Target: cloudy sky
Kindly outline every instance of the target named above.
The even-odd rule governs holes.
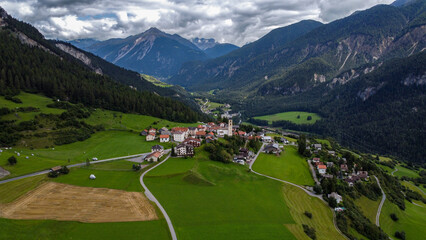
[[[214,38],[220,42],[229,42],[240,46],[248,42],[253,42],[274,28],[288,25],[304,19],[313,19],[326,23],[348,15],[357,10],[365,9],[378,4],[389,4],[395,0],[250,0],[128,0],[0,0],[0,6],[15,18],[28,22],[35,26],[48,38],[67,40],[82,38],[94,38],[102,40],[118,37],[125,37],[143,32],[151,27],[156,27],[168,33],[176,33],[187,38],[199,37]]]

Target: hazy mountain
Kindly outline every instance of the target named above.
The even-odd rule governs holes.
[[[165,33],[155,28],[152,28],[142,33],[122,39],[111,39],[99,42],[89,46],[82,48],[110,62],[122,67],[142,73],[155,76],[161,78],[167,78],[176,73],[183,63],[189,61],[207,59],[207,55],[196,46],[188,40],[183,38],[176,34],[173,35]]]
[[[205,49],[204,51],[210,59],[211,58],[216,58],[227,54],[235,50],[239,49],[239,47],[235,45],[231,44],[224,43],[224,44],[217,43],[216,45],[210,48]]]
[[[97,43],[101,41],[99,41],[95,39],[88,38],[86,39],[78,39],[70,41],[67,41],[71,44],[77,47],[78,48],[82,49],[86,49],[92,45]]]

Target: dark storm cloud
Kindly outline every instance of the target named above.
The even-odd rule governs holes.
[[[37,27],[47,38],[71,39],[82,38],[90,38],[105,39],[115,37],[124,37],[142,32],[151,27],[156,27],[166,32],[179,34],[187,38],[199,37],[212,38],[224,42],[229,42],[239,45],[254,41],[274,28],[291,24],[304,19],[312,19],[327,22],[346,16],[359,9],[365,9],[379,3],[389,3],[393,0],[285,0],[178,0],[132,0],[128,1],[112,0],[0,0],[0,5],[8,11],[12,16],[30,23]]]

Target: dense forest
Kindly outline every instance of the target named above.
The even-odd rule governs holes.
[[[12,96],[18,94],[20,90],[41,93],[49,97],[69,101],[75,103],[82,103],[87,106],[98,107],[117,111],[138,113],[180,122],[195,122],[205,117],[181,103],[170,98],[162,97],[155,93],[146,91],[141,92],[113,81],[109,76],[97,74],[89,70],[53,46],[35,29],[29,25],[8,17],[6,22],[9,24],[0,32],[0,94]],[[24,32],[30,38],[36,40],[39,47],[31,47],[22,43],[17,39],[23,37],[19,32]]]

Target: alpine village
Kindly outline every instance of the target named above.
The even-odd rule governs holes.
[[[343,240],[426,239],[426,0],[332,1],[138,1],[15,1],[0,1],[0,239],[201,239],[252,239]]]

